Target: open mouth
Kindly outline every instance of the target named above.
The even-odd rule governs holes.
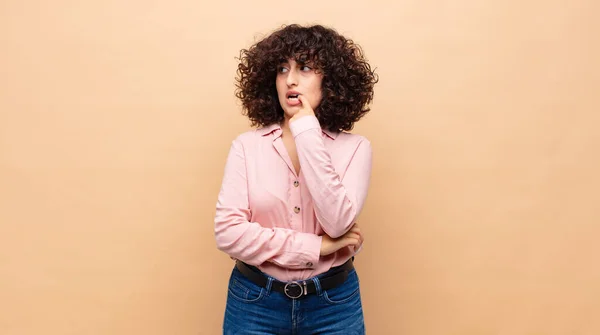
[[[291,90],[286,93],[286,99],[288,106],[300,106],[301,104],[299,97],[302,94],[298,92],[293,90]]]

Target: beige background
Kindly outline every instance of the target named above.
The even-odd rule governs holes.
[[[370,334],[557,334],[600,334],[600,177],[600,46],[599,1],[371,1],[235,2],[169,1],[0,1],[0,335],[46,334],[219,334],[231,261],[214,247],[212,219],[230,140],[249,127],[232,93],[238,50],[284,23],[321,23],[332,26],[361,44],[380,76],[372,111],[354,130],[371,139],[375,152],[371,192],[361,219],[368,240],[357,262],[362,285],[366,322]]]

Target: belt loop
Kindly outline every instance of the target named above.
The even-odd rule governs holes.
[[[270,295],[272,288],[272,284],[274,279],[270,276],[267,276],[267,283],[265,288],[267,296]]]
[[[320,283],[320,281],[318,277],[313,277],[312,280],[314,283],[316,292],[315,293],[319,296],[323,295],[322,294],[322,289]]]

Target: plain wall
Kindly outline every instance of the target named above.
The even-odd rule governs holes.
[[[238,51],[285,23],[319,23],[332,26],[361,45],[380,77],[371,111],[353,130],[371,139],[374,149],[374,169],[369,197],[359,221],[366,234],[365,248],[357,259],[367,327],[370,334],[458,334],[563,335],[600,333],[600,193],[600,30],[598,1],[321,1],[285,2],[263,1],[27,1],[3,0],[0,9],[0,335],[49,334],[219,334],[232,260],[216,249],[213,234],[213,217],[227,152],[233,137],[250,128],[233,94]]]

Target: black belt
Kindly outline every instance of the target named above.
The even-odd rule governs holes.
[[[271,290],[283,293],[288,297],[292,299],[297,299],[304,295],[315,293],[316,291],[315,283],[311,280],[305,281],[299,281],[283,282],[274,280],[271,286]],[[331,269],[331,274],[319,279],[319,282],[322,290],[326,290],[333,289],[346,281],[349,271],[354,268],[352,259],[350,259],[342,265]],[[264,288],[267,288],[268,279],[265,275],[252,269],[252,267],[238,260],[236,264],[237,269],[247,278],[256,284]]]

